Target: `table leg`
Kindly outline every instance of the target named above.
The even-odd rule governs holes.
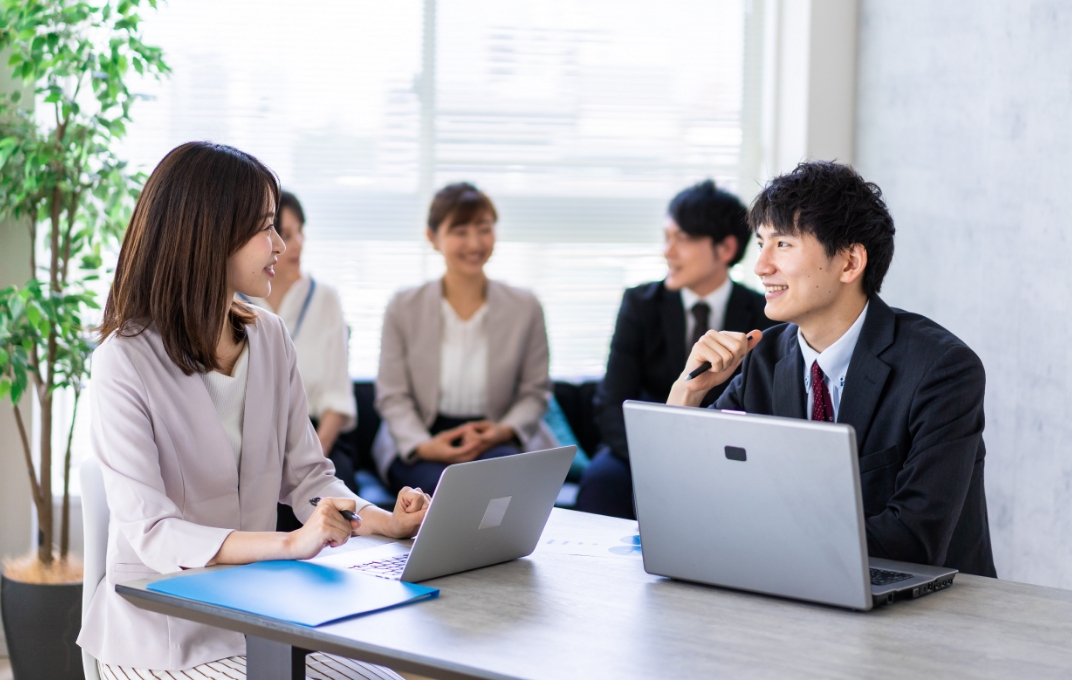
[[[306,680],[305,662],[308,651],[287,644],[247,635],[246,640],[247,646],[246,663],[248,680]]]

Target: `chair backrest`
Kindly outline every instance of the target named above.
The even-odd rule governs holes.
[[[84,572],[82,606],[82,616],[84,620],[96,590],[105,577],[109,519],[109,513],[102,475],[98,461],[91,457],[82,462],[80,469],[84,539]],[[86,680],[100,680],[96,660],[89,654],[83,650],[82,655]]]

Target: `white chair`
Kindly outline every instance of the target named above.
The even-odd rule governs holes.
[[[102,475],[98,462],[95,458],[87,458],[80,466],[84,541],[84,572],[82,606],[82,619],[83,623],[96,590],[104,579],[106,570],[106,556],[108,537],[109,513]],[[86,680],[100,680],[96,659],[83,649],[82,654],[84,672]]]

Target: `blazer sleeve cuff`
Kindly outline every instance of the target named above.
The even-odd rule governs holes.
[[[924,564],[934,564],[938,556],[936,550],[923,544],[910,530],[888,510],[866,519],[865,523],[868,551],[871,556],[881,558],[891,558],[895,556],[898,560]]]
[[[316,509],[308,502],[308,498],[314,497],[320,497],[346,499],[354,499],[356,504],[356,514],[360,514],[361,510],[372,503],[356,495],[348,489],[343,481],[333,477],[327,484],[313,491],[305,491],[302,495],[308,494],[307,498],[297,497],[292,497],[292,508],[296,517],[304,524]]]
[[[353,393],[334,393],[324,394],[317,405],[319,414],[325,411],[333,411],[342,415],[347,418],[342,427],[340,432],[350,432],[357,424],[357,416]]]
[[[148,535],[143,536],[143,540],[131,543],[145,565],[161,573],[175,573],[184,569],[205,567],[219,552],[222,545],[234,529],[204,526],[176,518],[171,518],[159,523]]]
[[[512,428],[516,434],[522,446],[522,450],[527,450],[531,442],[538,432],[539,428],[540,418],[534,420],[525,414],[510,412],[501,419],[500,423]]]
[[[426,430],[414,428],[407,428],[405,432],[397,436],[392,432],[386,420],[382,424],[373,445],[373,453],[377,461],[382,476],[385,480],[391,463],[396,457],[409,465],[419,460],[415,449],[422,443],[429,440],[431,436]]]

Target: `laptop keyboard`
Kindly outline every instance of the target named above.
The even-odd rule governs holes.
[[[883,586],[888,585],[913,578],[912,574],[887,570],[871,567],[870,574],[871,584],[874,586]]]
[[[404,570],[410,554],[403,554],[383,559],[355,565],[350,568],[352,569],[378,577],[391,580],[399,580]]]

